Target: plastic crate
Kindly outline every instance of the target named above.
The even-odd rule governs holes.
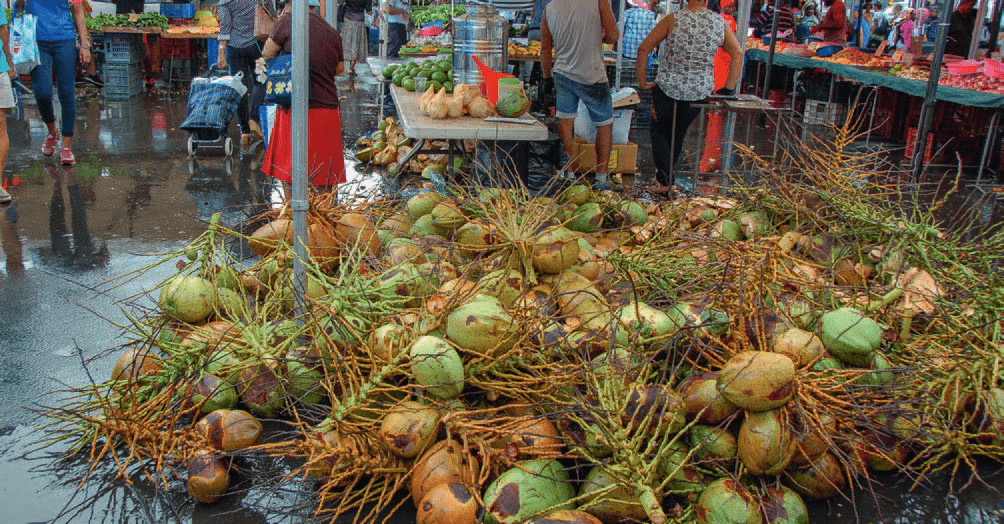
[[[142,62],[144,56],[143,45],[141,35],[120,35],[110,36],[106,35],[104,45],[105,63],[129,64]]]
[[[106,63],[104,67],[104,94],[107,99],[116,99],[120,100],[127,99],[142,93],[144,88],[142,67],[138,64],[115,65]]]
[[[807,125],[826,125],[831,124],[839,126],[844,125],[844,118],[846,114],[846,106],[843,104],[812,100],[807,100],[803,114],[803,122]]]
[[[193,47],[192,40],[188,39],[179,39],[161,38],[161,57],[164,59],[176,58],[174,59],[188,59],[192,58]]]
[[[176,3],[160,3],[160,14],[165,17],[170,18],[180,18],[189,19],[195,17],[195,5],[190,3],[186,4]]]

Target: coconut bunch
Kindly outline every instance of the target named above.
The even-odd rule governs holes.
[[[419,101],[419,109],[426,115],[434,119],[457,118],[467,115],[476,118],[483,118],[496,115],[495,108],[488,99],[481,95],[481,87],[473,84],[459,84],[454,87],[452,94],[448,94],[446,88],[441,88],[437,91],[431,84]]]
[[[400,161],[407,157],[412,149],[413,141],[404,135],[403,130],[394,117],[387,117],[378,124],[377,128],[359,137],[356,141],[357,151],[355,155],[356,160],[385,167],[389,176],[394,176],[404,172],[420,173],[427,177],[433,171],[440,173],[447,167],[449,142],[441,140],[427,141],[425,148],[433,150],[441,150],[445,153],[421,153],[416,155],[405,165],[401,165]],[[463,158],[457,156],[453,168],[460,170],[464,168]],[[464,148],[467,153],[474,151],[474,141],[465,141]]]

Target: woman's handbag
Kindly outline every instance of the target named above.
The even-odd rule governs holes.
[[[39,53],[36,38],[36,16],[29,14],[20,13],[11,23],[9,45],[11,52],[11,59],[18,74],[29,74],[39,63]]]
[[[276,21],[275,11],[268,0],[260,0],[256,5],[255,9],[254,26],[255,37],[260,40],[265,40],[271,35]]]
[[[292,54],[283,54],[275,57],[268,61],[265,85],[265,102],[277,104],[284,107],[290,107],[293,86],[292,75]]]

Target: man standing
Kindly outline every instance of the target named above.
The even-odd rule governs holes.
[[[409,0],[385,0],[383,4],[388,24],[388,32],[387,57],[392,58],[399,58],[399,51],[408,40],[407,29],[411,13],[411,6]]]
[[[577,114],[580,100],[586,105],[591,120],[596,127],[596,184],[599,189],[609,189],[608,166],[612,142],[613,112],[611,94],[604,65],[602,43],[615,44],[620,37],[609,0],[551,0],[545,9],[541,27],[541,57],[545,90],[553,89],[556,94],[556,115],[559,120],[558,131],[567,155],[571,156],[573,144],[574,120]]]
[[[821,31],[824,42],[846,45],[847,39],[847,28],[846,7],[842,0],[823,0],[824,5],[828,8],[823,20],[817,25],[810,28],[810,32],[814,34]]]
[[[656,25],[657,21],[657,15],[656,10],[660,0],[648,0],[647,7],[633,7],[625,11],[625,22],[624,37],[621,51],[623,56],[630,59],[636,59],[638,47]]]

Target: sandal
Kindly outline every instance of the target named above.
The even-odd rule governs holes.
[[[658,182],[654,182],[647,190],[651,193],[655,194],[660,195],[668,196],[672,191],[672,186],[665,186]]]

